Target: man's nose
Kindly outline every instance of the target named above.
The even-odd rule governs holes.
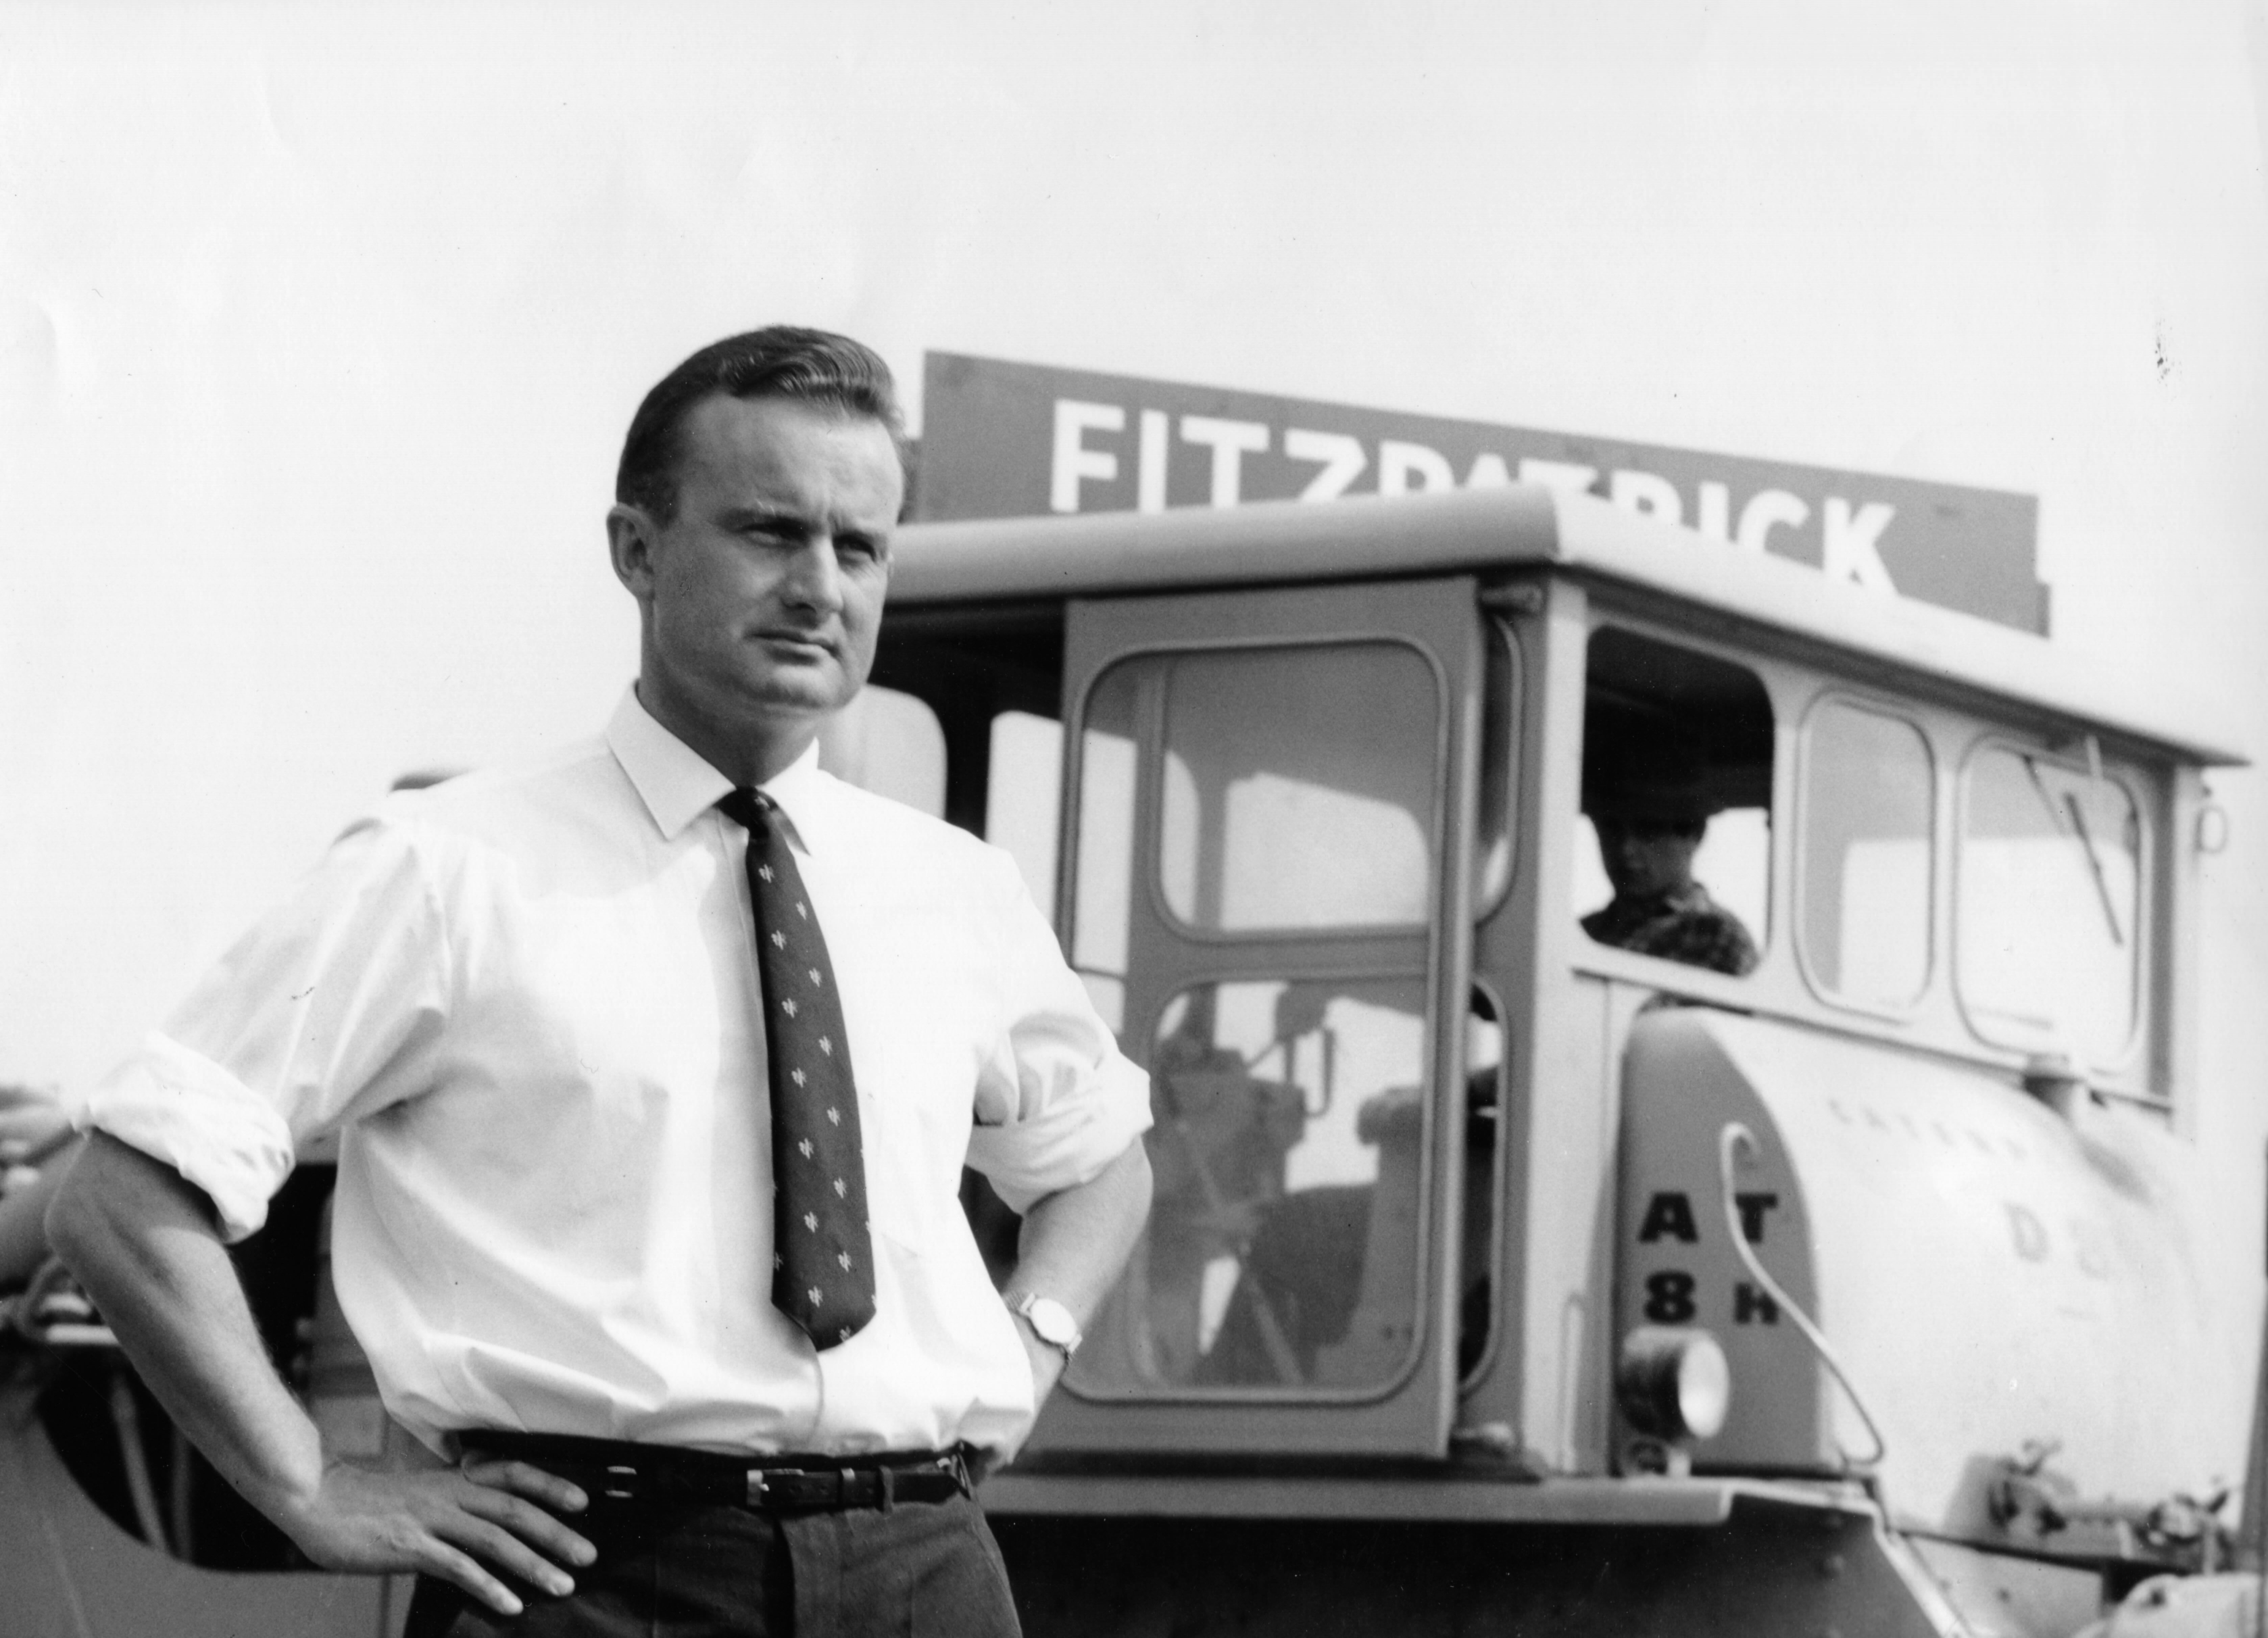
[[[842,576],[831,535],[821,533],[808,538],[792,557],[786,579],[790,599],[798,606],[831,613],[843,605]]]

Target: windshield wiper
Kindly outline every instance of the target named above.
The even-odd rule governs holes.
[[[2070,819],[2073,833],[2080,848],[2114,945],[2123,949],[2126,942],[2106,870],[2075,791],[2065,791],[2060,812]],[[2060,830],[2060,817],[2057,804],[2035,760],[2028,755],[2021,759],[2038,796]]]
[[[2066,791],[2065,804],[2082,847],[2115,946],[2123,947],[2125,942],[2106,871],[2087,822],[2082,806],[2074,792]]]

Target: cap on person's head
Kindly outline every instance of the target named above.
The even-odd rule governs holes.
[[[1705,759],[1692,736],[1674,724],[1649,718],[1625,718],[1618,722],[1593,722],[1586,742],[1582,810],[1594,819],[1611,819],[1631,823],[1686,826],[1705,825],[1716,806],[1709,792]]]

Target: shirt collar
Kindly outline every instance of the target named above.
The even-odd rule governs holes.
[[[606,742],[666,840],[675,840],[686,827],[734,788],[730,780],[646,711],[633,687],[626,688],[605,732]],[[820,769],[816,741],[794,762],[761,787],[788,817],[799,841],[812,834],[811,809],[824,777]]]
[[[1712,908],[1712,904],[1705,888],[1697,881],[1690,881],[1681,885],[1669,888],[1656,893],[1634,898],[1629,902],[1652,914],[1672,913],[1690,914]]]

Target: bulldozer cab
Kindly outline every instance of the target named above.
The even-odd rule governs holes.
[[[1728,1355],[1735,1412],[1724,1436],[1668,1453],[1680,1470],[1837,1473],[1857,1444],[1812,1353],[1725,1238],[1722,1206],[1749,1224],[1742,1238],[1817,1296],[1822,1240],[1896,1238],[1804,1187],[1813,1158],[1787,1151],[1782,1098],[1833,1102],[1794,1065],[1821,1041],[1850,1054],[1852,1081],[1951,1074],[1963,1145],[1985,1110],[2048,1108],[2026,1085],[2075,1084],[2132,1144],[2176,1138],[2189,1097],[2190,919],[2204,768],[2235,755],[2194,709],[2121,695],[2035,638],[1871,594],[1583,499],[1517,489],[1371,503],[940,525],[909,530],[875,680],[935,724],[946,812],[1014,849],[1098,1005],[1152,1078],[1156,1206],[1136,1261],[1001,1494],[1039,1501],[1042,1475],[1421,1458],[1578,1478],[1656,1471],[1663,1456],[1616,1395],[1617,1355],[1639,1326],[1706,1330]],[[1712,1132],[1682,1139],[1699,1181],[1657,1188],[1665,1159],[1636,1132],[1733,1031],[1759,1175],[1783,1168],[1786,1187],[1718,1186]],[[1963,1508],[1962,1461],[2024,1418],[1897,1440],[1916,1512],[1942,1524]],[[1761,1406],[1786,1394],[1807,1409],[1765,1429]],[[1912,1296],[1930,1276],[1897,1273],[1872,1285]],[[1850,1118],[1913,1124],[1916,1108],[1861,1111]],[[2106,1464],[2142,1484],[2131,1449]]]

